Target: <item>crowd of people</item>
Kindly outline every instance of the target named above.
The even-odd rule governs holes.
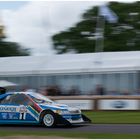
[[[107,90],[101,85],[96,85],[96,88],[87,92],[82,92],[79,88],[78,86],[73,86],[69,89],[67,90],[63,90],[58,86],[55,85],[51,86],[43,87],[38,91],[42,94],[48,96],[69,96],[84,95],[114,95],[112,96],[119,95],[140,95],[140,89],[137,90],[133,92],[129,92],[129,90],[122,90],[121,92],[116,90]]]
[[[42,94],[48,96],[60,96],[63,95],[61,96],[74,95],[81,95],[81,92],[77,86],[73,86],[68,90],[63,90],[58,86],[55,85],[51,86],[43,87],[38,91]]]
[[[99,84],[92,90],[90,90],[86,92],[81,91],[79,87],[77,86],[72,86],[68,89],[66,90],[65,88],[65,90],[61,88],[59,88],[61,87],[57,85],[47,86],[42,87],[39,89],[32,89],[28,87],[25,87],[19,90],[20,91],[26,91],[37,92],[42,94],[46,96],[71,96],[86,95],[108,95],[112,96],[121,95],[140,95],[140,89],[134,90],[136,91],[131,92],[128,90],[122,90],[121,92],[116,90],[108,90],[101,85]],[[16,90],[11,90],[14,91]],[[2,88],[1,90],[3,90]],[[7,90],[8,92],[8,89]]]

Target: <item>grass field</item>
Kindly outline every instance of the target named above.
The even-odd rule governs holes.
[[[93,138],[100,139],[121,139],[140,139],[140,134],[117,134],[105,133],[107,134],[100,132],[102,133],[86,132],[79,132],[65,131],[66,132],[59,131],[61,132],[54,131],[52,128],[52,131],[35,132],[33,131],[28,132],[26,131],[13,131],[15,130],[7,131],[0,131],[0,138],[24,138],[25,135],[27,139],[28,138],[65,138],[90,138],[95,139]],[[127,123],[131,124],[135,123],[135,124],[139,123],[140,125],[140,112],[129,112],[109,111],[104,111],[102,112],[84,112],[85,116],[86,115],[92,120],[93,124],[96,123],[96,124],[105,123],[109,124],[113,123],[117,124],[118,123],[124,124]]]
[[[130,124],[140,124],[140,112],[128,111],[130,112],[126,111],[106,111],[96,112],[92,111],[94,112],[89,111],[91,112],[87,111],[89,112],[84,112],[84,114],[88,116],[92,121],[92,122],[97,124],[100,123],[104,124],[107,123],[109,124],[116,123],[114,124],[118,123],[127,124],[125,123]]]
[[[94,138],[101,139],[121,139],[119,138],[124,139],[140,139],[140,134],[110,134],[89,132],[61,132],[51,131],[53,132],[35,132],[35,133],[31,131],[32,132],[28,132],[14,131],[0,131],[0,138],[24,138],[26,135],[26,138],[46,138],[44,137],[49,138],[74,138],[89,139],[87,138],[94,139]]]

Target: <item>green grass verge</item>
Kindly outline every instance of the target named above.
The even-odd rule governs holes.
[[[11,131],[7,132],[9,131],[4,132],[6,131],[0,131],[0,138],[4,138],[5,136],[5,138],[9,136],[15,136],[19,138],[20,136],[24,136],[28,137],[27,136],[31,137],[32,136],[36,136],[36,138],[42,137],[46,136],[46,138],[48,137],[52,137],[53,139],[53,137],[57,138],[55,137],[70,138],[79,138],[86,139],[88,138],[93,139],[97,138],[95,139],[121,139],[119,138],[124,139],[140,139],[140,134],[108,134],[100,133],[84,132],[57,132],[46,132],[48,131],[44,132],[27,132]]]
[[[111,124],[115,123],[114,124],[118,123],[119,124],[123,123],[121,124],[140,124],[140,112],[134,112],[130,111],[132,112],[120,111],[105,111],[97,112],[91,111],[93,112],[89,111],[91,112],[87,111],[89,112],[84,112],[84,114],[88,116],[92,121],[94,123],[99,124],[97,123],[101,124],[100,123],[106,124],[105,123]]]

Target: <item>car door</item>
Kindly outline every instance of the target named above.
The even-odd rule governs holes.
[[[18,111],[18,106],[14,105],[13,105],[10,103],[13,96],[13,94],[9,94],[5,96],[5,97],[0,100],[0,121],[5,122],[5,121],[14,120],[18,120],[19,118],[19,113],[17,113]]]
[[[16,115],[18,116],[18,120],[21,122],[27,122],[27,123],[29,122],[36,121],[36,118],[35,118],[33,113],[29,111],[29,106],[31,106],[33,104],[31,100],[30,100],[26,94],[20,93],[19,94],[15,94],[11,99],[10,103],[11,107],[12,105],[17,106]]]
[[[32,121],[36,121],[36,120],[28,111],[28,107],[31,103],[31,102],[25,94],[21,94],[21,93],[19,94],[13,94],[9,95],[3,99],[0,103],[0,120],[9,122],[14,122],[18,123],[19,122],[27,122],[27,123]]]

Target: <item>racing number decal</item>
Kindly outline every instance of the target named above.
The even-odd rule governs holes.
[[[25,120],[26,118],[26,113],[20,113],[20,118],[18,119],[22,120]]]
[[[26,115],[27,111],[26,106],[22,105],[20,105],[20,109],[19,110],[20,114],[20,118],[18,119],[22,120],[25,120],[26,119]]]

